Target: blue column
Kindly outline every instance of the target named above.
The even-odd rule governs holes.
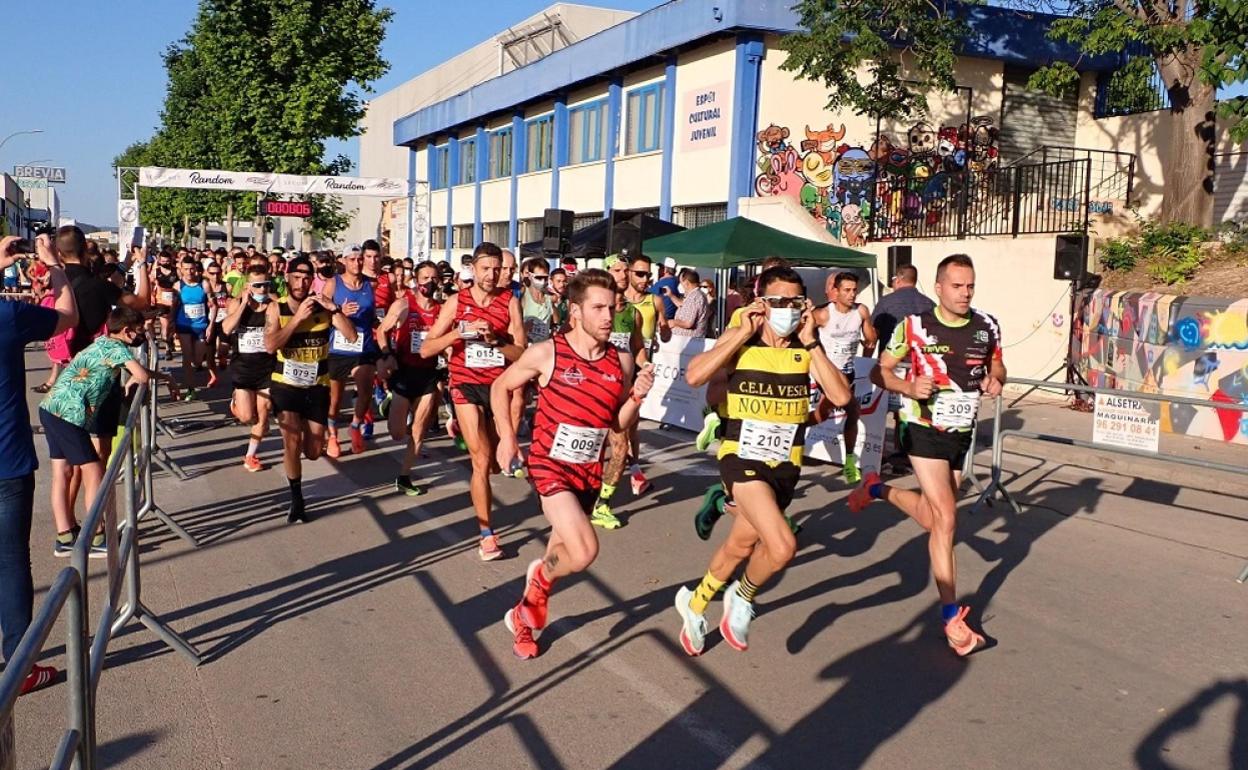
[[[482,198],[482,183],[488,163],[488,148],[486,134],[483,126],[478,126],[475,135],[475,157],[473,161],[475,169],[474,180],[474,212],[473,239],[474,245],[483,242],[483,232],[481,204]]]
[[[753,188],[752,182],[755,133],[757,127],[758,97],[764,44],[761,36],[756,33],[739,33],[736,41],[734,91],[727,214],[730,218],[738,215],[738,198],[752,194]]]
[[[671,221],[672,216],[671,187],[674,155],[675,151],[676,96],[676,77],[677,61],[675,55],[669,55],[666,59],[664,89],[664,103],[663,107],[664,123],[662,127],[662,158],[660,192],[660,219]]]
[[[415,259],[417,255],[413,254],[414,236],[413,228],[414,216],[414,209],[416,194],[416,151],[415,147],[409,147],[408,170],[408,179],[407,216],[404,224],[407,234],[407,252],[404,256]],[[391,254],[391,258],[398,255]]]
[[[426,177],[430,185],[430,205],[432,208],[432,197],[435,191],[433,185],[436,175],[436,160],[437,156],[436,147],[436,137],[430,137],[426,144]],[[448,230],[445,240],[445,260],[451,262],[450,238],[450,234]],[[442,188],[442,192],[449,197],[449,190]],[[430,252],[430,258],[432,258],[432,246]],[[432,227],[432,220],[430,219],[430,224]]]
[[[553,144],[551,188],[551,208],[559,208],[560,186],[560,167],[567,165],[568,157],[568,113],[566,105],[566,95],[558,94],[555,98],[553,117],[553,131],[552,140]]]
[[[447,184],[446,193],[447,197],[446,206],[447,229],[446,236],[448,261],[451,261],[453,252],[453,235],[454,231],[453,220],[453,187],[458,184],[459,168],[459,141],[457,135],[449,138]]]
[[[613,207],[614,177],[614,162],[619,150],[619,138],[621,115],[622,79],[617,76],[610,80],[608,90],[608,108],[607,112],[608,130],[608,145],[606,155],[604,180],[604,198],[603,203],[604,217],[609,218]]]
[[[512,161],[510,183],[509,244],[510,248],[518,248],[519,244],[518,219],[518,176],[520,166],[524,159],[524,133],[523,114],[517,110],[512,116]]]

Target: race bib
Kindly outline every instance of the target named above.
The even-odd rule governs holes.
[[[168,306],[172,304],[173,300],[173,291],[161,291],[159,294],[159,298],[160,304]]]
[[[356,353],[362,353],[366,333],[358,331],[354,341],[349,341],[335,329],[334,332],[334,349],[339,352]]]
[[[465,363],[467,368],[478,369],[499,368],[505,366],[505,359],[500,349],[491,346],[479,344],[468,344],[465,349]]]
[[[738,444],[738,456],[744,459],[768,462],[782,462],[789,461],[798,425],[746,419],[742,421]]]
[[[410,353],[413,355],[419,355],[424,341],[427,335],[427,331],[412,331],[410,335]]]
[[[205,317],[206,313],[206,306],[203,302],[183,305],[183,311],[186,317],[191,320],[197,320]]]
[[[261,327],[252,327],[240,330],[238,336],[238,353],[244,354],[267,353],[264,342],[264,329]]]
[[[283,363],[282,376],[286,383],[300,387],[310,387],[317,384],[318,374],[318,362],[302,362],[286,359]]]
[[[941,390],[936,394],[931,407],[933,425],[943,429],[965,429],[972,426],[977,415],[981,395],[976,391],[966,392],[947,390]]]
[[[836,359],[852,358],[856,353],[858,346],[857,341],[835,341],[832,346],[832,357]]]
[[[215,319],[217,323],[221,322],[226,318],[227,314],[227,309],[224,307],[219,307],[216,314]]]
[[[588,464],[598,462],[601,456],[602,446],[607,432],[607,428],[595,428],[560,424],[554,437],[549,455],[552,459],[575,464]]]
[[[631,338],[631,333],[627,332],[611,332],[608,342],[622,352],[631,352],[630,348]]]

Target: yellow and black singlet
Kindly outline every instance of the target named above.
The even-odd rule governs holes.
[[[327,311],[319,310],[299,325],[284,347],[278,350],[272,381],[294,387],[309,387],[329,384],[328,359],[332,316]],[[294,312],[286,301],[279,305],[281,327],[285,327],[293,320]]]
[[[736,455],[743,459],[761,461],[773,466],[788,462],[801,466],[806,422],[809,414],[811,353],[803,348],[780,348],[761,345],[747,345],[738,352],[728,381],[723,440],[717,456]]]

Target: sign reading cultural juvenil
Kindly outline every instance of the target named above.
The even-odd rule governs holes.
[[[723,82],[684,92],[682,110],[679,114],[677,131],[681,133],[681,151],[694,151],[725,146],[728,137],[732,91],[730,82]]]
[[[1160,430],[1159,407],[1157,403],[1124,396],[1097,394],[1095,403],[1093,441],[1095,443],[1155,453],[1158,451]]]

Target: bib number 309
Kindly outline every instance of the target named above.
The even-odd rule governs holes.
[[[602,447],[607,430],[603,428],[595,428],[560,424],[552,442],[550,453],[552,459],[574,464],[589,464],[600,460]]]
[[[743,459],[771,462],[784,462],[789,460],[798,426],[794,424],[773,423],[764,421],[747,419],[742,421],[739,442],[738,455]]]
[[[936,396],[932,404],[932,413],[933,425],[943,429],[964,429],[972,426],[977,415],[980,398],[980,394],[976,392],[940,391]]]

